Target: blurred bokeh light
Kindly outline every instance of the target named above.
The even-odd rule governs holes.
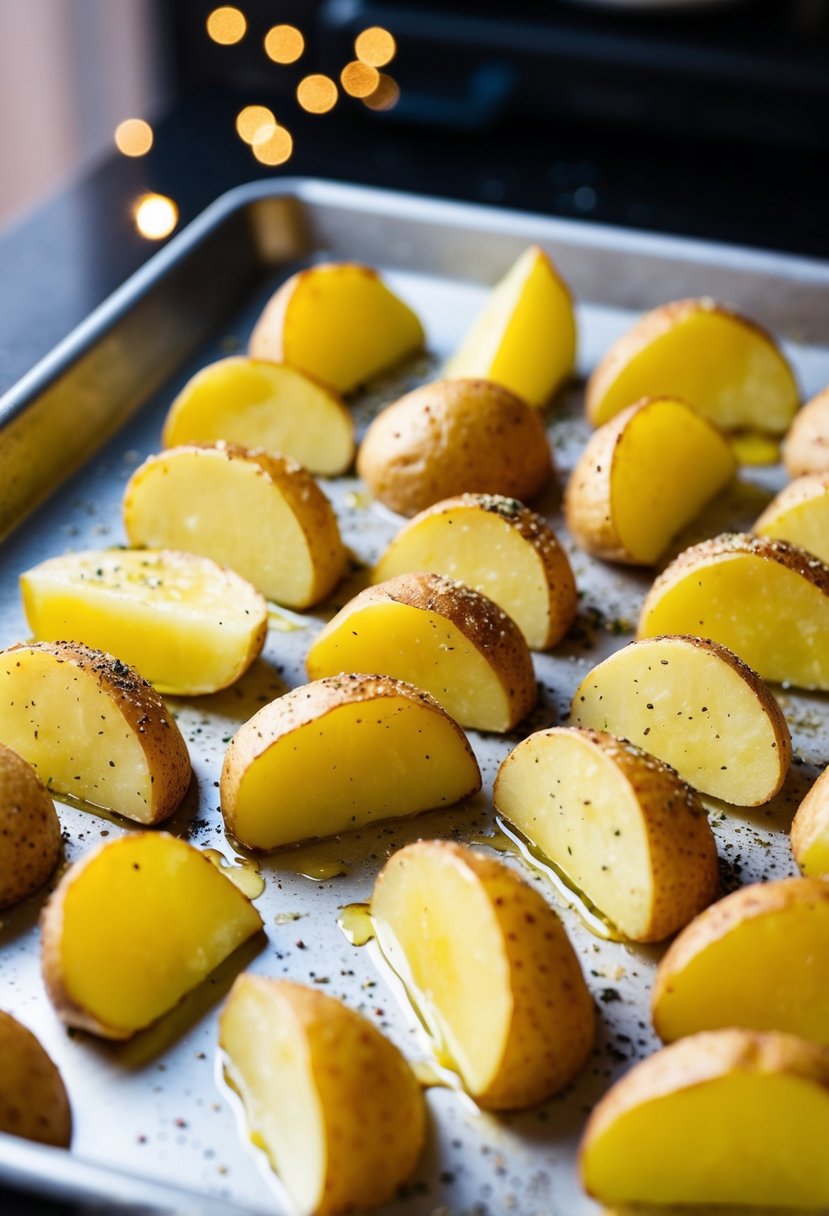
[[[144,237],[150,240],[161,240],[170,234],[175,228],[178,221],[178,207],[172,198],[156,193],[147,193],[138,199],[133,210],[134,221],[138,232]]]
[[[247,21],[242,11],[233,6],[219,6],[208,15],[206,23],[207,33],[212,40],[221,45],[232,45],[241,41],[247,31]]]

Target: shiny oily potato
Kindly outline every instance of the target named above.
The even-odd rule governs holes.
[[[817,556],[825,563],[829,563],[829,471],[799,478],[784,488],[769,505],[755,523],[753,530],[758,535],[789,541]]]
[[[345,674],[299,687],[265,706],[238,730],[227,750],[221,776],[221,805],[226,826],[233,836],[250,848],[266,850],[363,826],[373,821],[411,815],[440,806],[449,806],[477,792],[482,784],[478,764],[463,732],[427,693],[401,681],[377,676]]]
[[[342,577],[347,561],[333,508],[313,477],[295,462],[276,455],[222,443],[214,446],[181,446],[149,457],[130,478],[123,499],[123,523],[130,545],[151,549],[170,549],[198,553],[236,571],[268,599],[293,609],[304,609],[324,598]]]
[[[637,942],[661,941],[685,925],[715,897],[718,883],[717,848],[704,810],[698,799],[669,766],[630,743],[602,731],[572,728],[554,728],[529,735],[505,758],[497,774],[493,795],[496,809],[545,855],[624,936]]]
[[[794,417],[783,444],[784,464],[790,476],[794,478],[814,473],[829,472],[829,385],[824,390],[804,405]]]
[[[400,530],[374,568],[371,581],[379,583],[406,572],[431,571],[462,582],[490,598],[515,621],[531,649],[544,650],[560,641],[573,621],[577,608],[577,589],[568,557],[546,521],[516,500],[499,495],[467,494],[445,500],[427,509]]]
[[[671,634],[694,634],[713,639],[732,650],[767,682],[787,682],[798,687],[829,690],[829,567],[816,557],[788,542],[743,534],[724,534],[685,550],[658,577],[644,601],[638,628],[639,638]]]
[[[382,411],[370,425],[358,452],[357,471],[377,499],[392,510],[409,517],[448,497],[468,492],[498,494],[523,500],[531,499],[548,483],[553,473],[552,456],[538,412],[513,393],[485,379],[442,380],[416,389]]]
[[[757,323],[706,297],[666,303],[643,317],[630,331],[613,344],[592,374],[586,388],[586,409],[589,420],[598,427],[640,398],[667,395],[682,398],[726,431],[746,429],[775,434],[785,433],[799,405],[799,389],[792,369],[774,338]]]
[[[351,392],[372,377],[421,349],[424,341],[423,329],[415,313],[389,289],[375,269],[352,263],[316,264],[291,276],[270,299],[254,328],[249,345],[250,358],[290,364],[341,393]]]
[[[47,560],[20,575],[24,611],[34,637],[45,642],[69,638],[117,655],[162,693],[184,695],[212,693],[230,685],[248,669],[262,649],[267,631],[267,606],[262,596],[243,578],[206,557],[167,549],[134,551],[113,549],[73,552]]]
[[[328,623],[309,648],[306,664],[310,679],[317,679],[346,671],[371,671],[402,679],[428,691],[460,725],[482,731],[509,732],[536,705],[537,689],[531,655],[519,628],[505,612],[480,592],[433,573],[403,574],[359,593]]]
[[[296,983],[246,973],[237,978],[220,1017],[219,1044],[225,1054],[225,1077],[242,1099],[250,1134],[261,1144],[301,1216],[337,1216],[386,1202],[411,1174],[423,1149],[426,1127],[425,1103],[419,1084],[403,1055],[371,1022],[330,995]]]
[[[72,796],[145,825],[157,824],[175,812],[190,784],[191,770],[186,744],[158,693],[132,669],[119,660],[76,642],[20,643],[0,652],[0,738],[32,765],[51,794]]]
[[[492,291],[461,346],[443,370],[447,378],[484,378],[495,382],[515,393],[534,406],[543,406],[572,372],[575,363],[577,332],[572,296],[548,255],[539,246],[531,246],[519,257]]]
[[[349,469],[355,454],[354,423],[343,401],[334,391],[293,366],[233,355],[209,365],[193,376],[175,398],[165,421],[162,438],[165,447],[225,441],[291,458],[314,474],[333,477]]]
[[[68,1148],[71,1140],[72,1120],[68,1096],[59,1071],[34,1034],[6,1012],[0,1011],[0,1132],[60,1148]]]
[[[803,874],[818,877],[829,874],[829,769],[825,769],[800,803],[791,826],[791,846],[796,861]]]
[[[371,916],[377,940],[388,962],[404,983],[432,1037],[442,1063],[458,1070],[466,1089],[482,1108],[501,1110],[532,1106],[556,1093],[580,1071],[594,1043],[595,1012],[574,951],[558,916],[538,893],[505,864],[460,845],[444,841],[420,841],[395,852],[377,878],[371,900]]]
[[[791,740],[787,723],[775,699],[761,679],[735,655],[721,644],[693,636],[666,636],[634,642],[611,655],[586,676],[572,698],[570,721],[573,725],[607,730],[636,744],[669,764],[696,790],[737,806],[756,806],[765,803],[781,789],[791,762]]]
[[[11,906],[34,892],[49,878],[57,863],[61,849],[61,828],[53,803],[44,785],[30,764],[10,748],[0,743],[0,910]]]
[[[110,1039],[127,1039],[173,1008],[240,945],[263,928],[261,918],[246,896],[198,849],[166,833],[135,832],[103,844],[66,871],[44,910],[41,925],[41,961],[43,978],[52,1003],[64,1023]]]
[[[789,1032],[829,1047],[829,884],[815,878],[795,877],[741,887],[705,910],[678,935],[659,964],[652,993],[652,1013],[655,1031],[666,1043],[701,1031],[732,1027]]]
[[[703,507],[732,480],[737,466],[727,439],[711,421],[676,397],[658,397],[641,400],[618,413],[592,436],[576,465],[567,488],[565,511],[569,532],[584,550],[605,560],[646,565],[655,563],[678,532],[695,518]]]
[[[829,1203],[829,1050],[786,1034],[727,1029],[685,1038],[635,1065],[593,1109],[581,1143],[581,1173],[586,1192],[607,1206],[630,1203],[698,1205],[699,1212],[709,1212],[718,1204],[824,1210]]]

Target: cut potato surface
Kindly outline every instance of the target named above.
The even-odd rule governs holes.
[[[249,345],[250,357],[294,366],[340,392],[349,392],[380,372],[422,348],[424,340],[423,328],[414,312],[388,288],[376,271],[361,264],[317,264],[290,277],[269,301],[254,328]]]
[[[375,497],[392,510],[409,517],[448,497],[469,492],[504,495],[522,500],[530,499],[547,484],[553,473],[552,455],[539,414],[521,398],[488,380],[443,380],[420,387],[383,410],[369,426],[358,453],[357,470]]]
[[[576,325],[572,297],[547,254],[537,246],[530,246],[517,260],[494,288],[460,348],[445,367],[445,377],[479,377],[494,381],[522,397],[533,406],[543,406],[573,370],[576,352]]]
[[[49,559],[20,576],[24,613],[37,639],[54,642],[67,637],[119,656],[161,692],[176,695],[211,693],[230,685],[243,674],[262,650],[267,631],[267,606],[261,595],[243,578],[206,557],[166,549],[133,551],[119,550],[83,551]]]
[[[61,851],[61,828],[53,803],[44,785],[30,764],[14,751],[0,743],[0,911],[33,893],[46,881],[55,868]]]
[[[541,896],[508,867],[468,848],[444,841],[420,841],[394,853],[377,878],[371,902],[372,919],[382,952],[408,988],[435,1041],[441,1062],[457,1069],[467,1090],[483,1108],[514,1109],[533,1105],[561,1089],[578,1073],[593,1045],[595,1030],[594,1008],[573,949],[557,915]]]
[[[626,937],[638,941],[659,941],[684,926],[715,897],[718,881],[717,852],[705,812],[694,793],[665,764],[640,749],[605,732],[571,728],[554,728],[529,735],[506,757],[497,774],[493,796],[496,809],[528,838]]]
[[[565,507],[568,529],[582,548],[603,559],[634,564],[651,564],[657,561],[675,535],[696,517],[704,505],[730,482],[737,466],[727,439],[712,422],[677,398],[662,397],[643,400],[620,412],[591,438],[577,463],[567,488]]]
[[[477,591],[434,573],[404,574],[357,594],[325,627],[309,649],[306,662],[309,678],[316,679],[346,671],[372,671],[402,679],[428,691],[459,724],[475,729],[499,732],[511,730],[535,705],[537,690],[531,655],[517,625],[497,605]]]
[[[783,445],[784,466],[793,478],[813,473],[829,472],[829,386],[803,406],[794,418]]]
[[[355,456],[354,423],[340,396],[296,367],[233,355],[207,366],[190,379],[173,402],[163,428],[164,447],[225,441],[290,457],[316,475],[335,476],[346,471]]]
[[[779,705],[760,678],[726,647],[697,637],[675,636],[646,639],[624,647],[593,669],[576,690],[571,707],[571,724],[605,730],[630,740],[671,765],[694,789],[737,806],[757,806],[769,800],[781,788],[791,761],[791,737]]]
[[[704,911],[676,938],[659,965],[653,989],[652,1006],[654,1028],[665,1043],[701,1031],[730,1027],[786,1031],[829,1047],[829,885],[818,879],[795,877],[740,888]]]
[[[69,1148],[72,1123],[69,1100],[59,1071],[36,1037],[25,1027],[8,1013],[0,1011],[0,1132],[56,1147]]]
[[[604,1203],[699,1204],[706,1212],[713,1204],[822,1209],[829,1204],[829,1050],[790,1035],[731,1029],[695,1035],[666,1048],[638,1064],[604,1096],[591,1115],[581,1145],[581,1172],[587,1192]]]
[[[645,396],[672,395],[685,400],[725,430],[752,429],[774,434],[785,433],[799,404],[799,390],[791,367],[773,337],[753,321],[712,300],[705,298],[670,302],[649,313],[612,346],[589,379],[586,394],[587,416],[594,425],[601,425],[623,409]]]
[[[829,875],[829,769],[826,769],[813,785],[799,806],[791,826],[791,841],[793,854],[802,873],[811,876]]]
[[[342,576],[347,562],[333,507],[309,473],[292,460],[223,443],[215,446],[182,446],[148,458],[129,480],[123,500],[123,524],[131,545],[151,549],[172,549],[197,553],[229,567],[251,583],[264,597],[291,608],[303,609],[325,598]]]
[[[758,535],[790,541],[829,564],[829,471],[802,477],[791,483],[772,501],[755,523],[753,531]]]
[[[463,732],[428,694],[400,681],[381,677],[348,674],[303,686],[268,704],[238,730],[226,752],[221,779],[221,805],[227,827],[237,839],[252,849],[270,849],[355,828],[375,820],[410,815],[440,806],[448,806],[480,790],[481,781],[477,762]]]
[[[133,670],[119,660],[76,642],[16,644],[0,653],[0,739],[30,763],[53,795],[67,794],[146,825],[166,819],[178,807],[190,783],[191,771],[186,744],[158,693]]]
[[[41,958],[44,982],[58,1014],[65,1023],[107,1038],[126,1039],[171,1009],[239,946],[262,928],[261,918],[248,899],[198,849],[166,833],[137,832],[103,844],[66,872],[45,909],[41,929]]]
[[[790,683],[803,688],[829,689],[829,568],[820,559],[788,542],[742,534],[724,534],[686,550],[656,580],[643,605],[638,628],[639,638],[671,634],[692,634],[710,638],[730,648],[765,680]]]
[[[298,984],[245,973],[236,980],[220,1017],[220,1045],[226,1054],[226,1077],[242,1098],[250,1130],[261,1144],[302,1216],[330,1216],[364,1209],[388,1200],[414,1169],[423,1147],[426,1126],[425,1105],[420,1087],[404,1057],[369,1021],[334,998]]]

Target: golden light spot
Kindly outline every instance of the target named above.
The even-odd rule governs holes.
[[[297,99],[301,107],[309,113],[322,114],[331,110],[337,102],[338,92],[335,82],[327,76],[320,74],[312,74],[302,79],[297,88]]]
[[[376,68],[362,62],[355,60],[346,65],[341,72],[340,81],[346,93],[357,98],[365,98],[371,95],[379,85],[380,75]]]
[[[232,45],[238,43],[245,35],[247,28],[247,21],[243,13],[236,7],[227,5],[218,7],[209,13],[206,22],[207,33],[212,40],[221,45]]]
[[[252,144],[259,133],[272,134],[277,124],[273,112],[267,107],[259,105],[245,106],[236,116],[236,131],[240,138],[248,144]]]
[[[133,209],[133,216],[137,230],[144,237],[151,240],[159,240],[169,235],[174,229],[178,221],[178,207],[171,198],[156,193],[148,193],[138,199]]]
[[[376,111],[387,111],[393,109],[400,97],[400,89],[396,81],[390,76],[384,73],[380,73],[378,86],[371,95],[363,99],[365,105],[369,108]]]
[[[114,133],[114,140],[117,148],[122,154],[132,157],[139,157],[145,155],[152,146],[154,137],[152,127],[145,121],[141,119],[127,119],[118,124]]]
[[[390,32],[381,27],[372,27],[362,31],[355,41],[355,52],[359,60],[366,64],[377,68],[387,65],[394,57],[397,49],[395,40]]]
[[[293,140],[288,129],[278,125],[273,130],[261,129],[256,135],[252,143],[253,154],[260,163],[271,166],[279,165],[286,162],[292,154],[293,148]]]
[[[305,47],[304,38],[300,30],[290,24],[281,24],[272,27],[267,33],[264,40],[265,52],[272,61],[281,64],[290,64],[296,62],[301,56]]]

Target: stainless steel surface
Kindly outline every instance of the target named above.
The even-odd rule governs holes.
[[[460,338],[489,285],[530,240],[549,248],[579,297],[580,372],[586,372],[639,311],[670,298],[706,292],[741,306],[785,336],[806,396],[829,382],[829,268],[818,263],[311,182],[289,182],[234,191],[178,238],[0,407],[11,420],[0,436],[0,479],[9,430],[18,437],[13,459],[27,492],[7,494],[3,512],[6,529],[55,479],[56,461],[39,462],[40,445],[55,416],[69,410],[80,376],[91,419],[133,417],[77,475],[7,538],[0,551],[0,644],[26,636],[16,583],[17,573],[47,556],[77,548],[124,543],[118,504],[134,465],[160,444],[160,425],[174,393],[197,368],[244,343],[257,312],[276,284],[305,259],[360,259],[377,265],[426,322],[430,354],[366,393],[355,406],[359,426],[403,388],[431,377]],[[185,1188],[254,1209],[289,1210],[278,1184],[242,1136],[216,1060],[216,1012],[235,973],[243,966],[316,984],[362,1010],[416,1059],[426,1053],[419,1031],[377,967],[374,952],[350,946],[335,923],[341,906],[367,898],[383,858],[406,841],[433,834],[475,841],[492,829],[491,784],[499,762],[517,740],[471,735],[486,781],[482,795],[466,806],[366,831],[259,863],[268,885],[258,902],[270,940],[262,952],[234,957],[179,1009],[128,1044],[104,1044],[62,1028],[46,997],[39,971],[36,924],[42,893],[2,917],[0,925],[0,1005],[33,1029],[63,1071],[76,1117],[73,1157]],[[647,1018],[650,981],[660,951],[600,940],[571,908],[561,908],[601,1014],[598,1048],[579,1080],[564,1095],[529,1113],[495,1118],[450,1089],[430,1089],[431,1135],[413,1185],[385,1211],[396,1214],[520,1212],[523,1216],[586,1216],[598,1209],[581,1194],[573,1160],[586,1111],[633,1060],[658,1046]],[[359,572],[323,609],[301,616],[276,610],[263,658],[235,688],[214,697],[170,702],[190,747],[198,787],[168,827],[198,844],[235,856],[223,833],[216,784],[227,739],[261,704],[304,679],[303,660],[311,636],[360,583]],[[792,728],[797,759],[782,794],[770,806],[742,812],[711,806],[726,887],[794,871],[785,833],[796,803],[829,755],[829,720],[825,698],[777,690]],[[650,579],[587,559],[566,540],[582,595],[578,626],[554,652],[534,659],[542,695],[526,731],[559,721],[578,682],[598,659],[626,642]],[[400,521],[365,497],[354,478],[325,482],[347,542],[364,564],[376,559]],[[734,492],[709,515],[699,531],[749,525],[783,475],[777,468],[745,471]],[[562,484],[587,436],[578,384],[547,417]],[[67,863],[126,825],[60,804]],[[558,896],[544,875],[508,855],[554,902]],[[539,505],[559,528],[558,495],[552,491]]]

